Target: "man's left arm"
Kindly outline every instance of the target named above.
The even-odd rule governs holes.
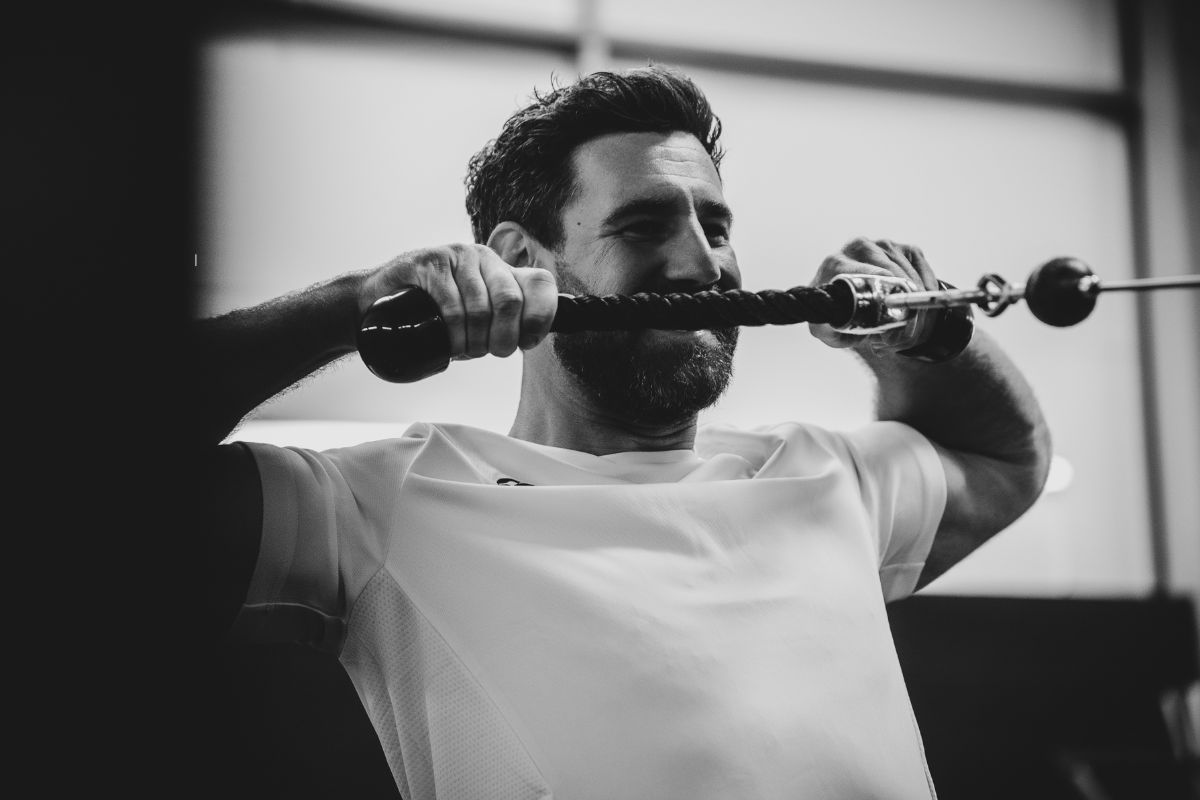
[[[1032,390],[1009,358],[986,333],[976,330],[968,349],[948,362],[931,364],[889,352],[859,352],[877,379],[876,415],[879,419],[903,422],[929,438],[940,456],[947,480],[947,505],[916,588],[926,585],[1024,513],[1041,494],[1051,457],[1050,434]]]
[[[947,505],[916,588],[926,585],[1023,514],[1042,493],[1051,457],[1050,433],[1032,389],[1013,362],[986,333],[976,329],[968,347],[956,357],[940,363],[928,363],[899,353],[928,338],[933,331],[924,319],[900,331],[869,337],[842,335],[823,326],[812,333],[833,347],[851,347],[871,370],[877,381],[876,415],[879,419],[903,422],[930,439],[941,459],[947,480]],[[882,240],[856,239],[822,265],[819,282],[843,271],[898,275],[923,288],[937,288],[937,281],[919,249]]]

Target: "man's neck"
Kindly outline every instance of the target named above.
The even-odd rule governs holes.
[[[599,407],[578,388],[573,379],[561,371],[551,380],[539,380],[527,361],[523,374],[520,403],[509,436],[530,442],[599,455],[621,452],[659,451],[693,448],[697,424],[696,415],[680,422],[661,425],[642,425],[612,414]]]

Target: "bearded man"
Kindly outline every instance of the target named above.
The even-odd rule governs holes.
[[[353,350],[360,319],[376,299],[416,285],[437,303],[456,359],[524,354],[520,403],[508,435],[445,422],[418,422],[399,438],[322,452],[247,442],[214,446],[213,536],[224,552],[222,588],[236,635],[255,641],[303,641],[337,656],[360,694],[403,798],[728,800],[732,798],[933,798],[935,794],[889,630],[885,604],[915,592],[1026,511],[1041,491],[1050,454],[1045,423],[1028,386],[1002,352],[982,333],[952,359],[928,355],[939,331],[923,313],[887,336],[853,336],[813,324],[813,335],[864,360],[878,380],[877,420],[844,433],[797,421],[767,421],[748,429],[697,423],[730,383],[737,330],[550,333],[559,294],[619,294],[737,288],[741,281],[720,174],[720,123],[697,85],[677,71],[657,66],[588,76],[533,97],[469,163],[467,205],[476,242],[411,251],[373,269],[350,272],[273,302],[197,323],[195,362],[208,377],[213,441],[222,441],[259,403]],[[856,239],[817,267],[814,284],[849,272],[898,277],[921,289],[938,285],[920,249],[886,240]]]

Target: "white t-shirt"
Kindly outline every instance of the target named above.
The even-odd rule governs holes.
[[[945,504],[945,477],[930,442],[900,423],[874,423],[849,434],[794,423],[753,430],[705,426],[693,450],[593,455],[525,442],[465,426],[420,423],[400,438],[322,452],[252,443],[266,502],[261,553],[236,631],[257,641],[296,639],[337,652],[373,722],[401,792],[407,800],[692,800],[930,798],[935,796],[889,628],[885,602],[907,596],[915,586]]]

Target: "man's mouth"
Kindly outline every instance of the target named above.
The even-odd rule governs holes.
[[[659,344],[672,347],[684,347],[693,348],[697,346],[711,347],[719,344],[717,337],[712,331],[707,329],[695,330],[649,329],[642,332],[641,340],[654,346]]]

